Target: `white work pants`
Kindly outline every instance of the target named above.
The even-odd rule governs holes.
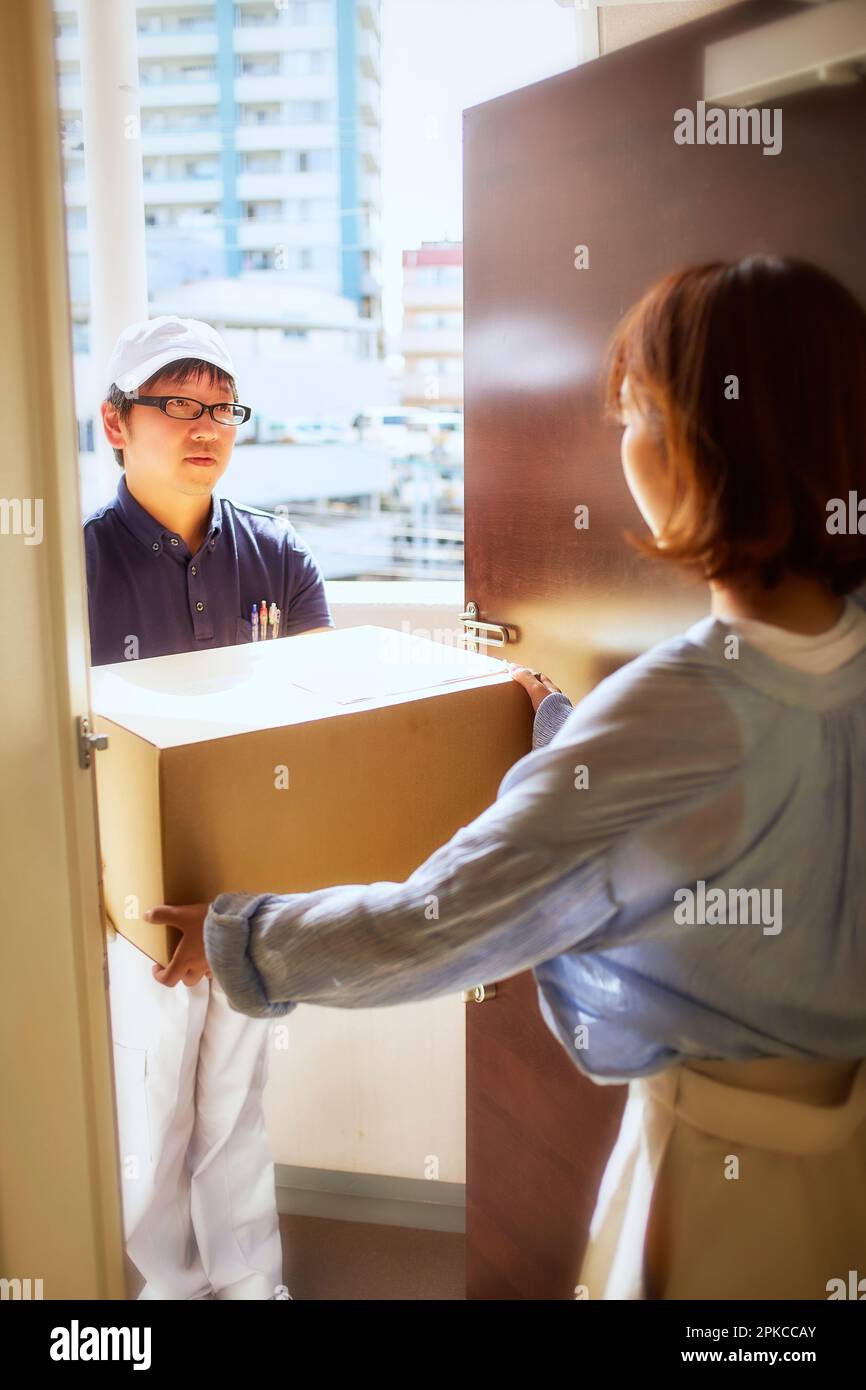
[[[270,1020],[249,1017],[232,1010],[217,980],[204,979],[191,989],[181,983],[169,989],[152,978],[153,962],[118,934],[108,942],[108,965],[119,1128],[124,1224],[128,1255],[146,1280],[140,1299],[186,1299],[207,1297],[212,1291],[220,1299],[270,1299],[282,1282],[282,1258],[272,1157],[264,1124],[262,1099],[269,1063]]]

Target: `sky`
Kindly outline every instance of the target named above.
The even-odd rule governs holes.
[[[382,0],[382,177],[384,252],[383,312],[387,334],[400,333],[401,258],[403,249],[420,246],[421,240],[462,239],[462,111],[463,109],[576,66],[575,12],[550,0]]]

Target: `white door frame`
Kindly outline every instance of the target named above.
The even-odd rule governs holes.
[[[88,625],[81,522],[59,122],[54,61],[54,23],[50,0],[5,0],[0,9],[0,178],[4,192],[0,224],[0,309],[5,332],[2,459],[0,466],[0,750],[0,876],[4,909],[0,940],[0,1017],[3,1031],[0,1085],[0,1271],[5,1296],[39,1296],[51,1299],[121,1299],[125,1297],[122,1220],[93,773],[79,766],[76,719],[90,714]]]

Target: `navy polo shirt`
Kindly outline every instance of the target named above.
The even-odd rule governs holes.
[[[208,534],[194,556],[183,539],[152,517],[133,497],[123,474],[115,498],[86,519],[84,528],[92,665],[102,665],[129,659],[131,653],[144,658],[227,646],[252,641],[251,606],[274,602],[281,611],[280,636],[297,634],[316,627],[335,626],[325,594],[323,576],[313,556],[289,524],[267,512],[213,496]]]

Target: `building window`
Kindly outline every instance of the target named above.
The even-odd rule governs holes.
[[[244,204],[244,216],[247,220],[268,221],[279,221],[282,217],[282,204],[278,201],[265,201],[251,201]]]
[[[420,329],[460,329],[462,325],[462,315],[458,312],[423,312],[412,315],[408,326]]]
[[[281,108],[279,103],[262,103],[258,104],[245,104],[241,105],[239,114],[241,123],[250,125],[277,124],[281,119]]]
[[[329,101],[290,101],[287,105],[287,117],[289,121],[296,123],[326,122],[333,120],[333,103]]]
[[[164,108],[160,110],[146,111],[142,113],[142,133],[181,133],[192,130],[215,130],[219,127],[215,108],[202,107],[200,108]]]
[[[334,168],[334,150],[329,148],[293,152],[292,157],[295,162],[294,167],[297,172],[332,172]]]
[[[243,76],[262,76],[279,75],[281,70],[280,53],[270,53],[257,55],[240,55],[238,59],[238,73]]]
[[[140,81],[145,85],[194,82],[212,82],[216,80],[216,69],[212,63],[194,59],[189,61],[176,63],[142,62],[139,67]]]
[[[312,268],[321,272],[336,272],[337,266],[337,248],[320,246],[313,249],[312,256]]]
[[[190,227],[213,226],[217,211],[216,207],[212,205],[205,205],[201,206],[177,207],[173,221],[177,225],[183,227]]]
[[[213,9],[209,8],[183,14],[159,13],[139,15],[137,19],[137,31],[141,35],[180,32],[212,32],[215,24],[215,14]]]
[[[409,270],[406,277],[407,283],[422,286],[458,286],[462,284],[462,265],[428,265],[414,267]]]
[[[275,252],[271,250],[252,249],[244,252],[242,260],[242,266],[244,270],[271,270],[275,268]]]
[[[251,151],[242,153],[241,167],[243,172],[262,174],[280,173],[282,168],[282,160],[280,152],[262,151]]]
[[[179,176],[186,179],[212,179],[218,177],[218,165],[215,159],[193,159],[182,161],[182,171]]]
[[[332,52],[324,49],[302,50],[291,51],[284,54],[284,71],[287,75],[296,76],[321,75],[329,74],[333,71]]]
[[[270,25],[285,22],[288,16],[282,3],[278,9],[273,2],[264,6],[260,5],[255,7],[245,4],[236,6],[235,13],[235,19],[236,27],[256,27]]]

